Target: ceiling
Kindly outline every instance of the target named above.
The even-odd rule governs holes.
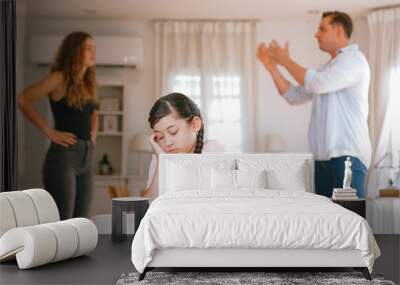
[[[305,18],[320,17],[321,12],[328,10],[344,10],[354,17],[365,15],[369,10],[389,6],[400,5],[400,0],[17,0],[17,2],[27,2],[27,12],[29,17],[70,18],[81,18],[85,17],[95,19],[129,19],[138,20],[161,19],[253,19],[264,20],[279,19],[286,20],[296,18]]]

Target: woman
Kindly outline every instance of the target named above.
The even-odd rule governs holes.
[[[149,139],[155,154],[152,159],[149,170],[149,176],[146,190],[142,192],[142,196],[146,196],[153,199],[158,196],[158,155],[161,153],[191,153],[214,152],[223,151],[223,147],[215,141],[203,141],[204,135],[204,126],[201,114],[199,108],[191,99],[184,95],[179,93],[171,93],[157,100],[151,109],[148,120],[153,131]]]
[[[74,217],[82,217],[87,216],[92,193],[92,153],[96,140],[98,121],[98,114],[96,109],[95,46],[93,38],[86,32],[73,32],[65,37],[57,53],[56,58],[49,75],[25,89],[19,96],[19,108],[29,120],[52,141],[44,162],[42,171],[44,187],[53,197],[57,205],[62,220]],[[43,116],[36,110],[33,103],[42,97],[48,97],[56,126],[51,127]]]

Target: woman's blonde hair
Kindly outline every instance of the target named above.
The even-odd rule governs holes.
[[[79,77],[82,70],[84,57],[84,46],[85,40],[92,37],[91,35],[85,32],[77,31],[79,32],[73,32],[67,35],[63,40],[56,55],[55,60],[51,68],[51,71],[62,71],[66,85],[66,97],[68,106],[72,106],[80,109],[89,101],[96,101],[96,85],[95,66],[87,68],[83,78]]]

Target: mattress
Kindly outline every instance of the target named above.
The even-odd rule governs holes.
[[[367,222],[360,216],[332,202],[328,198],[308,192],[259,189],[242,189],[238,191],[231,191],[226,189],[217,191],[201,191],[191,190],[175,192],[168,192],[153,201],[141,223],[135,235],[132,245],[132,261],[137,271],[142,272],[148,263],[153,259],[155,250],[176,248],[183,249],[229,249],[308,249],[359,250],[367,267],[372,271],[374,260],[381,254]]]

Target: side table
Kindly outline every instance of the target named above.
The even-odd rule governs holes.
[[[135,232],[137,231],[138,227],[148,208],[150,203],[150,199],[143,197],[121,197],[117,198],[112,198],[112,233],[111,237],[113,241],[121,241],[126,239],[127,235],[122,233],[122,222],[123,212],[134,212],[135,218]]]
[[[363,198],[357,198],[359,199],[349,200],[342,200],[332,199],[333,202],[340,205],[345,208],[354,212],[361,216],[361,217],[366,218],[366,200]]]

